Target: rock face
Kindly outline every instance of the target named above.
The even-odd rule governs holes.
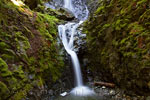
[[[150,2],[147,0],[133,0],[135,1],[127,0],[103,0],[99,1],[100,5],[94,13],[84,24],[84,31],[87,35],[87,41],[88,51],[90,63],[90,68],[99,75],[100,72],[103,75],[104,79],[110,80],[114,82],[119,86],[124,89],[129,90],[133,90],[137,93],[141,95],[150,95],[150,22],[149,24],[150,18]]]
[[[47,14],[43,14],[39,12],[34,12],[27,8],[28,7],[23,7],[14,5],[11,1],[3,0],[1,0],[0,3],[0,100],[6,100],[11,99],[20,100],[26,97],[27,93],[33,88],[37,87],[40,89],[44,89],[44,85],[48,85],[47,83],[49,83],[49,85],[54,82],[61,76],[61,71],[63,68],[63,63],[59,53],[56,38],[57,40],[57,29],[56,25],[59,20],[55,17]]]

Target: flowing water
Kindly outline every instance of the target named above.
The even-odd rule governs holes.
[[[82,75],[80,65],[76,52],[74,50],[74,37],[77,33],[77,28],[87,19],[88,15],[88,13],[89,13],[87,8],[85,4],[80,0],[64,0],[64,6],[62,7],[66,8],[71,11],[74,15],[79,21],[77,22],[68,22],[68,23],[64,25],[60,25],[58,26],[59,36],[62,41],[63,44],[65,49],[67,52],[71,57],[74,69],[74,71],[76,79],[76,86],[73,90],[72,88],[71,94],[73,95],[80,96],[85,96],[94,95],[94,91],[93,91],[89,88],[83,85]]]

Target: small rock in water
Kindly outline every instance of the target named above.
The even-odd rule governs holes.
[[[60,95],[64,97],[65,96],[69,93],[65,92],[60,94]]]
[[[102,89],[105,89],[107,87],[103,86],[102,85]]]
[[[110,93],[110,95],[115,95],[115,91],[113,90],[111,90]]]

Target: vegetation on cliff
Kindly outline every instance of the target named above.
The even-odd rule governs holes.
[[[9,99],[20,100],[25,97],[26,97],[28,91],[29,91],[34,87],[44,88],[43,87],[43,85],[47,82],[55,82],[61,75],[60,71],[63,69],[63,64],[62,59],[59,54],[58,47],[56,42],[57,36],[57,29],[56,24],[57,24],[59,20],[53,16],[51,16],[47,14],[43,14],[39,12],[35,12],[30,10],[27,5],[16,5],[10,0],[1,0],[0,3],[0,100],[7,100]]]
[[[89,66],[93,71],[97,71],[98,74],[101,73],[105,79],[114,81],[119,86],[124,89],[129,90],[133,90],[137,93],[141,95],[150,95],[150,22],[149,24],[150,18],[150,2],[147,0],[99,0],[99,4],[100,4],[97,10],[90,17],[84,24],[84,31],[87,35],[87,41],[90,64],[90,66]]]

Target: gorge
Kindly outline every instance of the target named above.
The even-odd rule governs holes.
[[[0,100],[150,100],[150,25],[150,0],[0,0]]]

